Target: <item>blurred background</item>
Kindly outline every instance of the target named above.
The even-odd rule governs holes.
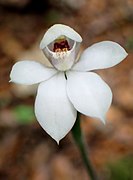
[[[88,152],[95,168],[101,180],[133,180],[133,0],[67,0],[0,0],[0,180],[72,180],[76,177],[76,180],[88,180],[87,174],[78,150],[72,139],[71,132],[61,141],[59,147],[53,139],[45,133],[36,120],[33,109],[37,86],[25,86],[9,83],[9,75],[12,67],[15,62],[26,59],[39,61],[43,63],[48,63],[38,46],[44,33],[49,27],[55,23],[63,23],[72,27],[83,37],[82,49],[87,47],[96,42],[107,40],[111,40],[119,43],[126,49],[129,55],[123,62],[115,67],[104,70],[97,71],[112,89],[114,94],[113,103],[107,115],[107,121],[106,126],[96,120],[82,116],[82,127],[88,146]]]

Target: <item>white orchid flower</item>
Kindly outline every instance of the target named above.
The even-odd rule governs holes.
[[[35,102],[35,114],[38,121],[44,130],[58,143],[71,129],[76,121],[77,111],[85,115],[90,117],[97,118],[103,122],[105,122],[105,117],[108,110],[111,104],[112,100],[112,94],[111,90],[107,84],[102,80],[100,76],[93,72],[89,72],[92,70],[108,68],[113,66],[121,62],[127,55],[126,51],[118,44],[114,42],[110,41],[105,41],[97,43],[89,47],[82,53],[77,62],[77,58],[79,50],[80,44],[82,40],[81,36],[75,31],[71,28],[65,25],[60,24],[56,24],[49,28],[45,34],[40,44],[40,47],[54,68],[49,68],[44,66],[44,65],[34,61],[21,61],[16,63],[13,67],[10,76],[12,82],[21,84],[30,85],[40,83],[38,89],[37,96]]]

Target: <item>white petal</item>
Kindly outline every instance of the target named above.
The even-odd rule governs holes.
[[[38,120],[43,129],[55,140],[59,143],[59,140],[63,138],[71,129],[76,119],[76,114],[77,112],[69,100],[66,93],[66,80],[64,76],[64,73],[59,73],[52,78],[47,81],[44,82],[39,85],[38,91],[35,103],[35,113]]]
[[[109,87],[100,77],[100,76],[95,73],[89,72],[70,72],[66,74],[68,78],[67,83],[67,93],[70,100],[74,106],[77,110],[78,111],[85,115],[98,118],[102,121],[104,122],[106,113],[109,108],[111,104],[112,98],[112,93]]]
[[[10,74],[11,82],[13,82],[26,85],[30,85],[38,83],[44,81],[48,79],[57,73],[57,71],[56,70],[51,68],[47,68],[41,64],[37,62],[33,61],[19,61],[21,62],[17,62],[13,67]]]
[[[125,58],[126,58],[127,54],[125,50],[118,44],[114,42],[110,41],[104,41],[95,44],[86,49],[81,56],[78,62],[77,63],[73,68],[75,70],[84,71],[88,71],[98,69],[102,69],[111,67],[119,63]]]
[[[77,42],[82,42],[82,39],[80,35],[73,29],[68,26],[61,24],[56,24],[54,25],[48,29],[48,30],[44,35],[42,40],[40,44],[40,48],[42,49],[46,47],[49,44],[59,37],[63,35]]]

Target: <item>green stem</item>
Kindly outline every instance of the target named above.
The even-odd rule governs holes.
[[[80,113],[77,114],[77,119],[73,128],[72,129],[72,134],[76,144],[79,149],[79,150],[81,154],[81,156],[86,167],[88,174],[91,178],[93,180],[98,180],[98,179],[95,172],[89,159],[87,155],[87,153],[84,141],[83,135],[81,131],[80,122]]]

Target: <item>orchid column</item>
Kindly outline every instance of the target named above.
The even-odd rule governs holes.
[[[40,44],[40,48],[41,48],[44,54],[48,59],[51,64],[51,68],[46,67],[38,62],[26,60],[17,62],[13,67],[10,75],[11,81],[17,83],[21,84],[30,85],[40,83],[38,89],[37,96],[35,102],[35,114],[38,121],[44,130],[59,144],[59,142],[72,128],[76,120],[77,116],[77,111],[87,116],[98,119],[104,123],[106,114],[111,104],[112,100],[112,94],[111,90],[107,84],[102,80],[100,76],[93,72],[91,72],[92,70],[108,68],[113,66],[121,62],[127,55],[126,51],[118,44],[114,42],[108,41],[104,41],[93,45],[84,50],[79,59],[77,59],[82,38],[77,32],[68,26],[60,24],[56,24],[49,28],[45,34]]]

